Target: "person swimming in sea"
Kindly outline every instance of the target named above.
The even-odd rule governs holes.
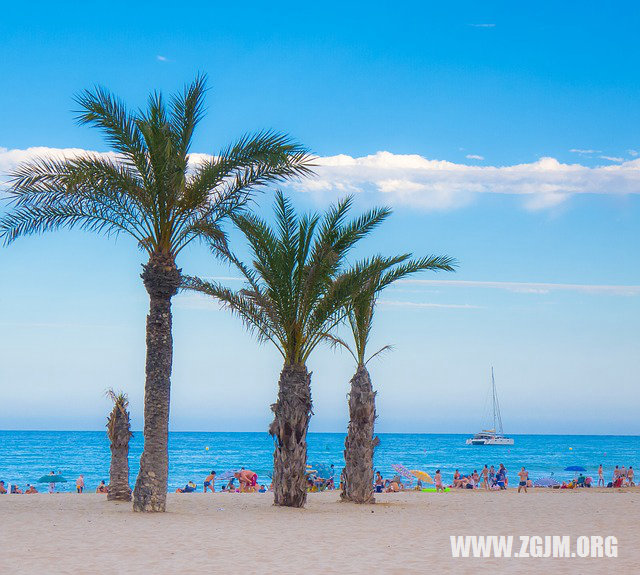
[[[205,478],[204,485],[204,492],[205,494],[209,488],[213,494],[215,491],[215,481],[216,473],[215,471],[211,471],[211,473]]]

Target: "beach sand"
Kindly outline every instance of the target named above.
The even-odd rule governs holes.
[[[0,574],[130,574],[281,573],[285,574],[418,573],[476,573],[480,567],[494,573],[631,573],[640,563],[640,489],[628,490],[532,490],[527,494],[508,492],[474,492],[381,494],[375,506],[357,506],[338,502],[338,492],[310,494],[306,510],[272,507],[272,494],[169,494],[168,513],[151,515],[133,514],[130,505],[107,502],[103,494],[5,495],[0,497],[1,538],[0,551]],[[618,557],[597,559],[481,558],[452,558],[449,535],[515,535],[514,551],[519,549],[519,535],[598,535],[618,537]]]

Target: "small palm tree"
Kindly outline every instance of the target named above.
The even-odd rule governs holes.
[[[351,221],[347,221],[352,199],[342,200],[322,216],[315,214],[298,217],[288,199],[278,191],[275,206],[275,228],[250,213],[232,215],[232,219],[249,243],[253,260],[250,265],[242,263],[233,253],[227,251],[226,258],[244,277],[247,286],[236,292],[218,284],[191,277],[185,278],[184,286],[214,297],[244,321],[245,325],[257,335],[260,341],[271,341],[282,355],[284,363],[280,376],[277,402],[271,406],[275,416],[269,430],[275,441],[273,483],[274,487],[274,503],[281,506],[302,507],[306,501],[307,432],[312,408],[310,383],[312,378],[307,368],[308,358],[319,343],[327,339],[329,331],[343,319],[350,296],[362,280],[353,273],[343,273],[345,258],[355,244],[373,230],[390,212],[386,209],[375,209]]]
[[[172,360],[172,326],[171,301],[181,284],[181,272],[176,263],[177,255],[196,238],[207,238],[213,245],[224,244],[225,237],[220,227],[221,221],[245,204],[255,189],[268,183],[310,173],[309,157],[306,151],[286,136],[272,132],[263,132],[243,137],[213,157],[194,166],[189,166],[189,154],[194,132],[204,113],[205,78],[200,76],[167,103],[159,93],[151,94],[145,110],[131,112],[112,94],[101,88],[84,92],[76,99],[80,109],[78,122],[99,128],[116,153],[110,157],[87,153],[71,158],[48,159],[41,158],[18,167],[12,178],[10,193],[14,209],[0,220],[0,235],[8,244],[20,236],[58,229],[75,227],[108,235],[123,233],[133,238],[148,257],[141,277],[150,298],[146,337],[147,348],[144,411],[144,449],[134,491],[134,511],[164,511],[166,506],[168,467],[168,430]]]
[[[131,490],[129,484],[129,442],[133,434],[130,429],[130,415],[128,409],[128,397],[124,392],[116,393],[110,388],[105,394],[113,401],[113,408],[107,420],[107,433],[110,443],[111,456],[109,489],[107,499],[118,501],[131,501]]]
[[[357,370],[350,383],[350,391],[348,395],[349,423],[344,452],[345,464],[341,496],[343,500],[358,503],[375,503],[373,492],[373,458],[375,448],[379,442],[374,436],[374,424],[376,416],[375,397],[367,364],[371,359],[390,349],[390,346],[385,346],[367,359],[366,352],[372,329],[374,314],[377,298],[381,291],[396,281],[423,270],[438,271],[453,271],[455,264],[452,258],[445,256],[431,256],[416,260],[410,260],[410,254],[388,258],[377,257],[355,265],[356,273],[366,279],[352,297],[348,305],[347,319],[353,336],[353,349],[342,340],[334,336],[333,341],[347,348],[356,362]]]

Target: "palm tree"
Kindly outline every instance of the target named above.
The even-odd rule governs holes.
[[[329,331],[343,319],[349,297],[362,279],[352,272],[343,272],[345,259],[351,248],[389,215],[389,210],[381,208],[373,210],[351,221],[346,221],[352,202],[349,197],[332,207],[323,215],[311,214],[298,217],[288,199],[278,191],[275,204],[275,227],[271,227],[263,220],[250,213],[235,214],[231,217],[250,245],[253,262],[248,265],[243,263],[231,252],[226,253],[227,260],[239,270],[247,284],[243,289],[233,291],[221,285],[192,277],[185,278],[185,287],[214,297],[233,313],[239,316],[260,341],[273,343],[282,356],[284,363],[280,376],[277,402],[271,406],[275,418],[268,429],[275,441],[273,481],[275,505],[302,507],[306,500],[306,487],[307,433],[312,407],[310,384],[311,376],[307,368],[308,358],[319,343],[327,339]]]
[[[171,300],[181,284],[181,272],[176,263],[177,255],[196,238],[206,237],[215,245],[225,242],[220,222],[245,204],[253,191],[262,185],[310,173],[309,156],[305,150],[286,136],[273,132],[263,132],[243,137],[214,156],[193,166],[189,166],[189,152],[195,130],[204,113],[205,77],[199,76],[166,103],[160,92],[151,94],[146,109],[131,113],[119,99],[103,88],[82,92],[76,99],[80,109],[77,121],[100,129],[115,152],[111,157],[86,152],[76,157],[41,158],[21,166],[13,173],[10,192],[14,209],[0,221],[0,234],[8,244],[20,236],[63,228],[75,227],[108,235],[123,233],[132,237],[148,257],[141,276],[151,301],[146,330],[147,353],[144,411],[144,448],[134,492],[134,511],[164,511],[166,506],[168,463],[167,443],[172,361],[172,329]]]
[[[376,300],[381,291],[396,281],[423,270],[440,271],[453,271],[455,263],[452,258],[445,256],[431,256],[416,260],[410,260],[410,253],[386,259],[379,256],[355,265],[357,274],[366,278],[360,289],[354,293],[348,305],[347,319],[353,336],[353,349],[342,340],[334,336],[333,341],[347,348],[356,362],[357,370],[350,383],[348,398],[349,413],[350,417],[344,452],[345,462],[341,496],[342,500],[358,503],[375,503],[373,492],[373,461],[374,451],[379,442],[374,436],[374,424],[376,416],[375,399],[376,393],[373,389],[367,363],[374,357],[390,349],[390,346],[385,346],[366,359],[366,351],[372,329]]]
[[[106,394],[113,402],[113,408],[107,420],[107,433],[110,443],[111,456],[109,489],[107,499],[118,501],[131,501],[131,490],[129,484],[129,464],[128,460],[130,439],[133,435],[130,429],[130,417],[128,409],[128,396],[122,392],[116,394],[113,389],[109,389]]]

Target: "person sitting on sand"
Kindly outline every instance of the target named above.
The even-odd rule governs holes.
[[[84,485],[85,487],[83,475],[80,475],[76,481],[76,490],[78,494],[79,494],[83,493]]]
[[[400,491],[400,485],[399,483],[395,481],[390,481],[389,484],[388,489],[387,487],[386,492],[393,492],[395,493]]]
[[[226,486],[226,490],[230,492],[234,492],[235,490],[235,478],[233,477],[232,476],[229,480],[228,484]]]
[[[18,485],[14,484],[12,484],[10,489],[10,493],[13,494],[23,494],[23,492],[19,487]]]
[[[100,484],[98,485],[96,489],[96,493],[99,493],[104,494],[108,493],[108,488],[104,480],[101,480]]]
[[[266,487],[263,483],[261,486],[260,484],[260,489],[257,491],[260,493],[266,493],[267,491]]]
[[[210,474],[205,478],[204,483],[204,493],[206,493],[209,488],[213,494],[215,491],[215,482],[216,472],[212,470]]]
[[[458,469],[456,469],[454,473],[453,480],[453,484],[455,488],[456,486],[456,481],[459,481],[460,479],[460,474]]]
[[[440,492],[444,492],[444,488],[442,482],[442,475],[440,471],[440,469],[437,469],[434,475],[434,481],[436,489],[436,493]]]
[[[0,479],[0,494],[6,494],[7,492],[4,481],[1,481]]]
[[[522,489],[525,493],[527,493],[527,489],[528,473],[525,469],[524,465],[518,474],[520,480],[517,493],[518,492],[519,494]]]
[[[25,490],[25,494],[33,494],[38,493],[37,489],[33,485],[27,484],[27,489]]]
[[[184,488],[180,488],[176,489],[176,493],[191,493],[195,491],[197,486],[196,484],[191,481],[189,481],[185,486]]]

